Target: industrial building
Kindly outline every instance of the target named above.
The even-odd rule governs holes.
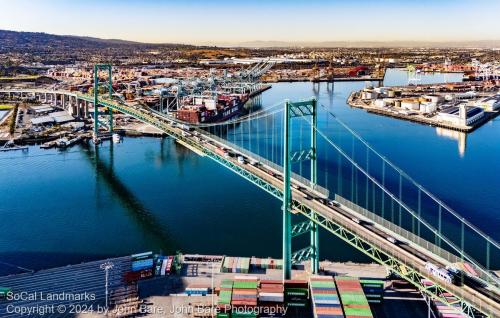
[[[51,124],[61,124],[73,121],[74,117],[68,114],[68,112],[64,111],[60,111],[56,112],[53,112],[43,116],[35,117],[31,118],[31,124],[35,126]]]
[[[500,94],[497,94],[497,95],[485,98],[480,100],[475,103],[475,106],[484,108],[487,111],[494,111],[500,109]]]
[[[477,107],[469,107],[464,104],[460,104],[459,106],[451,106],[442,110],[438,112],[437,119],[457,125],[465,126],[469,126],[473,124],[479,120],[484,117],[484,109]]]

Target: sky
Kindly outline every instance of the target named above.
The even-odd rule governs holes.
[[[0,29],[20,31],[42,32],[65,35],[78,35],[156,43],[225,44],[255,41],[317,42],[332,41],[444,41],[500,40],[500,30],[498,16],[500,9],[500,0],[297,0],[252,0],[243,1],[213,0],[182,0],[172,1],[136,0],[0,0]]]

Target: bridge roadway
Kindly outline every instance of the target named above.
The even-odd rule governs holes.
[[[296,180],[292,182],[297,186],[292,187],[292,208],[295,213],[301,213],[327,230],[343,239],[357,248],[364,247],[363,252],[408,280],[418,287],[423,292],[451,306],[449,302],[432,288],[425,288],[420,281],[426,279],[433,282],[435,286],[439,287],[440,293],[447,292],[462,300],[461,305],[465,310],[469,306],[490,317],[500,317],[500,298],[497,291],[493,288],[493,296],[488,297],[479,290],[466,286],[457,286],[438,279],[427,272],[424,265],[428,261],[443,267],[447,265],[446,261],[427,250],[412,243],[407,243],[416,251],[412,253],[412,249],[404,248],[387,240],[387,237],[397,237],[397,235],[382,226],[375,224],[370,227],[364,226],[354,220],[362,218],[355,212],[343,205],[332,205],[312,199],[307,185],[301,184],[299,188]],[[220,142],[205,132],[193,134],[178,127],[174,120],[144,109],[100,98],[99,104],[113,109],[156,127],[177,140],[187,147],[199,154],[204,154],[229,169],[267,191],[277,198],[282,200],[283,180],[282,171],[278,171],[263,164],[254,165],[247,163],[239,163],[237,159],[238,151]],[[226,156],[220,153],[221,147],[230,150],[236,156]],[[91,102],[93,98],[88,95],[78,95],[78,98]],[[469,310],[468,315],[473,316]]]

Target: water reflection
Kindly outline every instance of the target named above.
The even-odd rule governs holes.
[[[443,128],[439,127],[436,127],[436,134],[439,136],[455,140],[458,142],[458,150],[460,157],[463,157],[465,153],[466,148],[467,134],[464,132],[456,131]]]
[[[154,214],[146,208],[133,192],[128,189],[115,173],[114,168],[114,148],[113,143],[110,143],[109,148],[99,147],[92,147],[89,143],[84,143],[82,147],[83,151],[87,156],[88,162],[91,163],[95,170],[96,180],[97,185],[101,184],[100,180],[106,184],[106,188],[110,190],[115,198],[119,201],[121,205],[142,229],[145,235],[151,235],[156,246],[159,246],[166,251],[174,251],[173,247],[175,246],[167,232],[165,226],[157,220]],[[105,162],[103,156],[106,150],[109,151],[109,161],[107,165]],[[99,187],[96,187],[96,198],[99,198]]]

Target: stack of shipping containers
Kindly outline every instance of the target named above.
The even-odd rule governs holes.
[[[126,283],[131,283],[144,278],[148,278],[153,276],[153,267],[154,261],[152,252],[145,252],[147,253],[136,254],[131,256],[132,262],[131,267],[131,271],[125,272],[123,278]]]
[[[233,281],[231,280],[226,279],[221,282],[221,283],[219,295],[218,300],[217,310],[218,314],[217,313],[217,318],[229,318],[230,316],[230,308],[232,296]]]
[[[269,258],[265,259],[258,258],[254,257],[252,257],[250,262],[252,270],[253,269],[259,270],[264,269],[281,269],[283,268],[283,264],[282,260],[277,260]]]
[[[360,283],[361,285],[365,295],[369,303],[379,304],[382,303],[383,299],[384,289],[384,281],[382,280],[370,279],[360,279]]]
[[[369,304],[365,296],[362,288],[358,278],[353,277],[341,276],[336,276],[335,279],[338,294],[339,294],[343,309],[346,318],[365,317],[373,317]]]
[[[250,258],[242,257],[225,257],[223,262],[221,271],[227,273],[247,273],[249,272],[250,264]]]
[[[172,271],[174,259],[174,256],[158,256],[158,257],[155,262],[156,263],[155,270],[155,275],[158,276],[164,276],[169,275]]]
[[[259,295],[259,308],[263,309],[267,307],[270,308],[280,308],[284,309],[284,283],[280,280],[263,280],[260,282]],[[282,317],[278,314],[275,314],[271,317]],[[265,315],[260,318],[266,318],[269,317]],[[282,309],[281,313],[285,311]]]
[[[463,318],[468,317],[461,311],[460,303],[456,297],[448,293],[444,293],[440,296],[445,297],[448,302],[457,302],[453,307],[451,307],[438,300],[433,300],[432,302],[434,309],[437,314],[437,317],[442,318]]]
[[[310,286],[314,317],[317,318],[343,318],[344,316],[333,278],[329,276],[312,276],[310,279]]]
[[[258,278],[256,277],[236,276],[233,285],[231,304],[231,308],[232,312],[231,317],[234,318],[241,318],[245,317],[252,318],[256,318],[257,299],[258,283]]]
[[[309,313],[309,290],[308,281],[304,280],[287,280],[284,282],[285,292],[285,305],[290,312],[294,312],[295,315],[303,314]]]

